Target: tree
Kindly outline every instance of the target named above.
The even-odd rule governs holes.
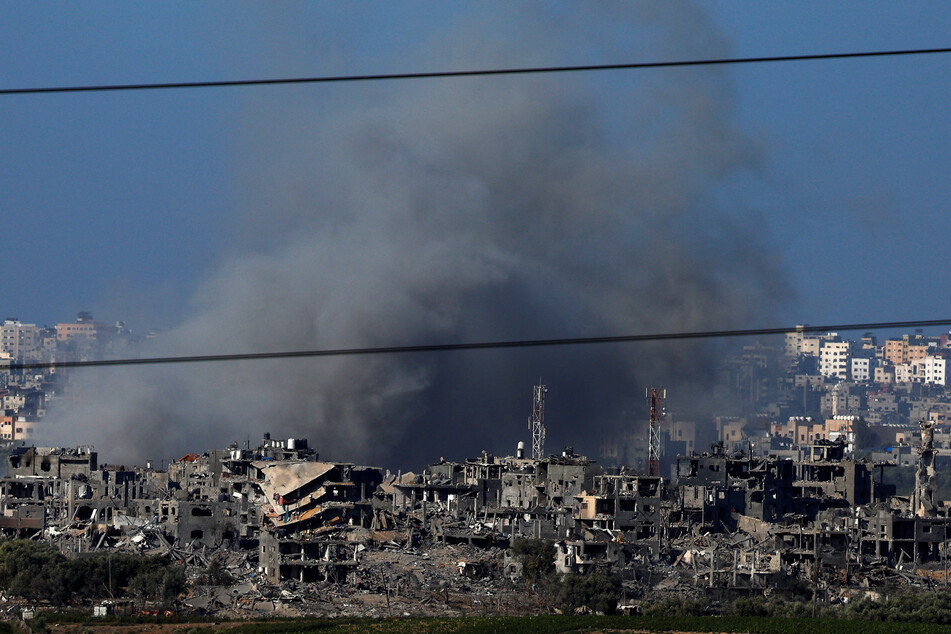
[[[184,590],[186,582],[184,570],[178,566],[171,565],[168,560],[160,557],[148,557],[129,583],[130,590],[140,598],[167,601],[174,599]]]
[[[185,586],[184,570],[166,558],[113,553],[100,553],[84,559],[68,559],[48,545],[27,540],[8,540],[0,544],[0,588],[16,595],[32,599],[47,599],[59,604],[66,604],[72,597],[95,598],[122,596],[127,588],[144,599],[170,600],[179,595]]]
[[[615,613],[621,597],[621,582],[619,576],[600,574],[576,575],[564,575],[558,595],[557,601],[565,613],[572,613],[582,606],[592,611],[610,615]]]
[[[522,565],[522,575],[527,584],[537,583],[550,577],[554,572],[555,547],[551,541],[539,539],[523,539],[515,542],[513,546],[513,551]]]
[[[48,599],[59,604],[67,603],[72,591],[72,578],[66,558],[48,545],[25,540],[10,540],[0,544],[0,587],[13,594],[32,599]]]

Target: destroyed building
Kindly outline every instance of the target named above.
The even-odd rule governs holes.
[[[555,542],[555,570],[570,574],[621,573],[633,583],[652,583],[659,565],[670,578],[687,578],[694,588],[723,588],[739,592],[780,586],[791,579],[850,578],[874,585],[907,568],[946,563],[951,505],[935,499],[933,435],[928,421],[922,423],[920,466],[913,496],[901,498],[882,478],[887,465],[847,456],[844,441],[817,440],[790,455],[755,455],[714,445],[709,453],[678,456],[673,480],[624,468],[605,468],[569,449],[543,458],[527,458],[521,448],[512,456],[481,455],[461,461],[440,460],[413,474],[344,462],[323,461],[305,439],[273,439],[266,435],[258,446],[245,445],[180,457],[163,469],[104,464],[94,449],[18,447],[7,459],[7,476],[0,481],[0,533],[47,540],[64,552],[76,554],[108,548],[170,554],[175,560],[205,565],[221,552],[238,557],[257,584],[361,584],[381,573],[368,570],[371,553],[399,548],[415,554],[432,547],[481,549],[488,554],[451,563],[466,579],[516,576],[518,568],[507,549],[518,539],[546,539]]]

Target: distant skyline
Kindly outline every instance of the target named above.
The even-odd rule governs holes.
[[[0,280],[1,313],[44,325],[72,319],[83,309],[104,321],[125,320],[133,330],[163,329],[162,355],[421,344],[945,318],[951,254],[946,240],[951,192],[951,54],[909,57],[563,75],[352,84],[0,97],[0,236],[6,249]],[[0,5],[0,86],[11,87],[207,80],[610,63],[951,46],[951,5],[937,2],[656,2],[312,3],[21,3]],[[624,426],[648,384],[665,384],[678,411],[708,414],[723,343],[620,346],[311,363],[211,364],[189,370],[83,373],[86,410],[62,425],[84,442],[121,437],[130,456],[260,433],[260,421],[279,421],[279,435],[320,437],[326,449],[366,459],[509,445],[522,428],[531,384],[540,374],[552,389],[551,443],[575,442],[575,421]]]
[[[242,129],[252,123],[248,102],[262,95],[297,109],[301,94],[346,100],[349,89],[320,87],[307,92],[278,88],[177,91],[136,94],[59,95],[0,98],[0,205],[9,252],[2,278],[4,312],[41,323],[60,321],[85,308],[104,318],[126,318],[138,329],[177,325],[199,280],[208,275],[242,230],[234,215],[241,197]],[[782,323],[860,321],[943,317],[949,312],[943,301],[951,255],[945,240],[951,185],[951,124],[945,110],[951,99],[951,55],[734,67],[724,71],[736,96],[735,121],[762,149],[748,187],[725,204],[758,210],[758,221],[787,268],[795,295],[782,310]],[[470,5],[359,3],[344,10],[326,5],[282,4],[280,10],[253,3],[63,5],[43,2],[0,6],[0,48],[4,87],[451,69],[497,65],[481,51],[458,51],[454,58],[425,58],[425,45],[442,26],[468,21],[503,38],[525,35],[507,32],[498,3]],[[729,55],[738,56],[946,46],[951,28],[951,7],[939,2],[851,3],[698,3],[729,49],[708,51],[696,43],[673,41],[593,59],[584,42],[598,34],[579,28],[575,40],[554,55],[505,59],[509,65],[617,62]],[[643,71],[614,73],[610,81],[641,81]],[[525,4],[522,12],[541,11],[541,5]]]

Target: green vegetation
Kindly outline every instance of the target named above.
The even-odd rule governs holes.
[[[534,539],[522,539],[515,541],[512,549],[522,566],[522,577],[529,584],[534,584],[550,578],[555,572],[554,560],[555,554],[554,544],[550,540]]]
[[[947,628],[937,625],[870,622],[823,619],[784,619],[765,617],[641,617],[575,615],[569,616],[503,617],[411,618],[369,619],[306,619],[262,621],[243,624],[227,630],[236,634],[274,634],[282,632],[318,632],[330,634],[361,632],[374,632],[390,634],[414,634],[421,631],[451,634],[486,634],[504,632],[523,634],[625,630],[708,632],[759,632],[765,634],[895,634],[906,632],[913,634],[934,634],[947,632]],[[198,633],[220,631],[209,626],[198,626],[189,631]]]
[[[562,612],[572,614],[579,610],[608,614],[614,614],[622,595],[620,578],[614,575],[595,574],[581,575],[556,575],[554,562],[555,554],[554,544],[550,540],[532,539],[525,539],[514,542],[513,551],[522,565],[522,576],[526,585],[532,587],[543,605],[549,608],[557,606]]]
[[[533,633],[627,630],[705,632],[758,632],[766,634],[896,634],[904,631],[913,634],[928,634],[950,631],[946,625],[951,614],[951,593],[905,593],[880,602],[859,601],[848,605],[826,606],[819,618],[809,618],[811,603],[759,597],[741,598],[721,610],[725,613],[717,617],[709,614],[716,606],[703,599],[669,599],[643,605],[644,615],[638,616],[564,614],[523,617],[486,617],[482,616],[425,618],[327,618],[271,619],[240,623],[227,631],[239,634],[265,634],[291,631],[337,633],[372,632],[406,634],[422,631],[458,634],[480,634],[494,632]],[[90,625],[124,625],[154,623],[194,623],[189,632],[217,632],[209,618],[170,617],[113,617],[94,619],[87,615],[62,615],[47,613],[38,616],[42,632],[42,623],[80,623]]]
[[[619,577],[599,574],[567,575],[560,582],[556,602],[565,614],[573,614],[578,608],[585,608],[594,612],[609,615],[616,613],[621,594],[621,583]]]
[[[47,545],[27,540],[8,540],[0,543],[0,589],[20,597],[36,600],[46,599],[58,605],[64,605],[77,598],[113,598],[131,595],[143,599],[168,601],[178,596],[184,590],[186,578],[182,567],[174,565],[166,558],[123,554],[101,553],[88,558],[69,559]]]
[[[753,616],[798,619],[811,617],[813,608],[811,602],[790,600],[775,598],[767,601],[761,597],[741,598],[734,600],[730,610],[733,616],[744,617]]]
[[[844,618],[853,618],[874,621],[882,621],[902,623],[916,623],[951,624],[951,594],[945,592],[937,593],[914,593],[908,592],[883,601],[875,602],[866,599],[849,605],[844,611],[848,614]]]
[[[660,601],[644,605],[642,608],[644,616],[653,618],[662,617],[697,617],[707,615],[711,613],[709,602],[705,599],[681,599],[668,598]]]

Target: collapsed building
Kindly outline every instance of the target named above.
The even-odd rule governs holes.
[[[218,553],[240,553],[257,581],[267,583],[358,583],[367,552],[389,548],[416,549],[430,544],[457,545],[499,553],[520,539],[545,539],[555,542],[555,568],[562,573],[623,572],[625,579],[652,584],[658,565],[690,579],[692,587],[746,591],[776,586],[795,578],[861,579],[867,586],[886,581],[889,572],[946,563],[951,520],[949,504],[935,500],[934,451],[930,423],[924,422],[915,490],[911,497],[899,497],[883,477],[887,465],[849,457],[843,441],[816,440],[795,458],[728,452],[718,443],[708,452],[677,457],[674,479],[599,465],[567,448],[557,456],[527,458],[521,445],[514,456],[481,455],[461,461],[439,460],[418,473],[391,473],[376,467],[321,460],[305,439],[272,439],[266,433],[260,444],[186,455],[162,469],[104,464],[93,447],[58,448],[17,447],[7,459],[7,475],[0,480],[0,534],[47,540],[67,554],[114,548],[170,555],[177,560],[206,564]],[[518,575],[510,556],[493,564],[486,559],[457,562],[465,576]]]
[[[68,552],[82,552],[126,540],[145,549],[175,554],[179,550],[252,550],[262,563],[262,572],[274,581],[290,576],[307,577],[296,553],[326,551],[322,533],[337,525],[364,526],[373,516],[371,497],[384,478],[378,468],[335,462],[322,462],[304,439],[273,440],[267,435],[257,449],[235,447],[206,454],[189,454],[170,464],[166,470],[129,468],[98,463],[98,453],[90,448],[75,449],[19,447],[7,459],[7,476],[0,481],[0,531],[9,536],[46,537]],[[319,570],[321,566],[307,566],[308,570]]]

